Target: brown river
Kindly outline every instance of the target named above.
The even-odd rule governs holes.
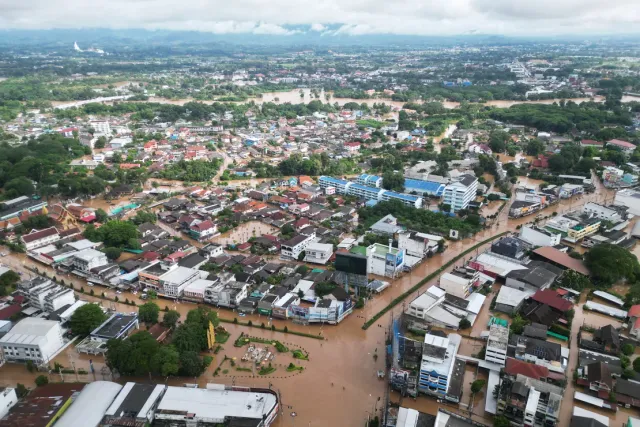
[[[272,321],[276,326],[321,336],[321,340],[230,324],[222,324],[232,335],[207,371],[197,381],[202,385],[208,382],[234,383],[244,385],[267,386],[271,383],[282,394],[283,414],[275,423],[275,427],[298,426],[362,426],[368,415],[375,411],[379,413],[385,396],[386,382],[377,378],[376,372],[384,367],[385,338],[390,319],[401,312],[402,306],[398,305],[367,330],[362,329],[363,323],[401,294],[453,257],[476,243],[504,231],[514,230],[517,225],[533,221],[533,216],[513,220],[507,218],[508,205],[489,227],[472,238],[450,243],[446,252],[427,261],[392,282],[392,286],[368,302],[364,309],[356,311],[337,326],[304,326],[278,320]],[[301,347],[309,353],[310,360],[296,363],[306,369],[295,375],[286,372],[285,366],[291,361],[289,356],[277,355],[273,362],[277,369],[272,375],[254,377],[248,372],[238,371],[229,365],[222,366],[220,376],[214,377],[213,372],[225,356],[240,358],[241,351],[232,345],[240,332],[284,342],[288,347]],[[484,391],[470,401],[469,384],[475,378],[485,378],[483,373],[468,367],[465,376],[465,394],[460,405],[446,407],[465,415],[471,409],[474,420],[492,425],[491,418],[484,415]],[[15,385],[18,381],[31,386],[36,375],[27,372],[23,365],[7,364],[0,369],[0,385]],[[601,202],[612,197],[608,190],[599,187],[596,192],[576,200],[563,201],[552,209],[561,212],[578,208],[589,200]],[[439,404],[431,398],[421,397],[415,400],[406,397],[401,404],[435,415]],[[88,357],[77,355],[73,349],[68,349],[55,360],[67,367],[75,364],[76,368],[88,368]],[[3,262],[28,275],[33,274],[23,267],[34,264],[22,256],[12,255],[2,258]],[[131,312],[133,307],[81,294],[80,299],[100,302],[106,306],[124,312]],[[176,309],[184,316],[195,304],[160,299],[157,304]],[[469,335],[479,336],[490,314],[486,303]],[[476,341],[464,339],[460,350],[461,354],[470,355],[481,349]],[[566,400],[562,407],[560,426],[568,426],[572,409],[571,400]],[[575,368],[577,357],[577,339],[572,339],[568,376]],[[590,313],[584,323],[597,324],[616,323],[607,318]],[[249,224],[242,233],[258,235],[272,230]],[[105,361],[100,357],[93,357],[97,380],[104,378],[101,369]],[[576,306],[576,319],[573,323],[572,336],[575,337],[583,315],[581,308]],[[252,315],[242,320],[250,320],[257,325],[270,322],[265,316]],[[193,379],[169,378],[169,383],[177,385],[193,382]],[[232,320],[237,314],[225,309],[219,309],[220,316]],[[61,277],[67,282],[89,289],[86,284],[76,279]],[[124,293],[118,296],[121,301],[127,299],[140,302],[136,295]],[[222,241],[247,236],[227,234],[219,237]],[[565,396],[572,396],[574,387],[570,383]],[[620,426],[623,416],[620,410],[615,423]],[[80,381],[92,381],[93,376],[81,376]],[[113,290],[106,290],[108,297],[115,297]],[[392,401],[399,402],[399,396],[391,394]],[[54,374],[51,380],[60,381],[59,374]],[[105,290],[97,286],[92,288],[97,293]],[[67,375],[66,381],[76,380],[73,375]],[[553,210],[549,209],[542,214],[549,215]],[[295,412],[298,417],[291,417],[290,412]],[[405,300],[411,301],[417,293]],[[165,381],[161,377],[153,381]],[[150,378],[139,378],[140,382]]]

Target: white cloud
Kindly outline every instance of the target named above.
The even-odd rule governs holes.
[[[294,3],[283,0],[247,0],[221,1],[182,0],[178,4],[170,0],[0,0],[0,28],[44,29],[53,28],[134,28],[205,31],[216,33],[242,33],[290,35],[301,31],[289,29],[288,25],[307,25],[310,30],[324,34],[357,35],[376,33],[385,34],[445,35],[475,32],[488,34],[527,35],[634,33],[640,32],[640,8],[637,0],[438,0],[425,1],[401,0],[298,0]]]

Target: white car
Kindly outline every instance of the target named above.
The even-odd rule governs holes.
[[[117,290],[116,293],[117,294],[122,294],[122,291],[121,290]]]

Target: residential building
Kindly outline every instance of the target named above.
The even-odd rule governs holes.
[[[0,338],[0,342],[4,355],[6,361],[19,363],[31,360],[37,365],[46,364],[50,362],[64,346],[64,342],[62,336],[62,330],[59,322],[47,320],[40,318],[29,317],[20,321],[4,336]]]
[[[412,231],[404,231],[404,230],[398,233],[398,247],[405,250],[406,254],[412,256],[419,258],[423,258],[436,253],[440,247],[440,243],[445,241],[442,236],[440,236]]]
[[[506,275],[505,286],[526,292],[533,293],[539,290],[544,290],[550,287],[561,274],[562,270],[547,263],[538,261],[532,261],[523,268],[512,271]]]
[[[0,387],[0,421],[18,401],[18,398],[14,388],[8,387]]]
[[[456,394],[450,392],[450,387],[453,382],[455,360],[461,340],[460,334],[450,334],[446,338],[428,333],[425,335],[421,360],[418,384],[418,390],[423,393],[434,395],[438,397],[444,398],[449,394]]]
[[[615,139],[614,139],[607,141],[607,148],[612,147],[616,148],[628,155],[632,154],[636,147],[637,146],[627,141]]]
[[[73,255],[73,265],[74,269],[84,272],[86,272],[96,267],[105,265],[109,263],[107,256],[102,252],[98,251],[94,249],[88,248],[78,252]]]
[[[108,137],[112,136],[110,124],[108,121],[104,120],[94,120],[90,121],[89,125],[95,130],[94,135],[101,135],[108,136]]]
[[[216,284],[213,280],[198,279],[186,285],[183,290],[183,299],[200,302],[204,302],[205,295],[206,289],[207,289]]]
[[[66,288],[61,286],[52,291],[48,293],[44,298],[44,310],[49,313],[55,312],[66,306],[72,306],[76,301],[75,295],[73,289]]]
[[[54,243],[61,239],[58,230],[54,227],[50,227],[42,230],[32,230],[29,234],[23,235],[20,238],[26,249],[28,251]]]
[[[192,225],[189,228],[189,234],[195,239],[199,241],[203,241],[208,239],[218,234],[217,225],[210,220],[206,220]]]
[[[563,391],[560,387],[541,381],[525,377],[524,375],[518,374],[515,381],[503,382],[499,390],[499,395],[497,401],[497,413],[506,417],[513,425],[543,427],[554,427],[558,425],[558,418],[563,396]]]
[[[370,230],[374,233],[380,235],[386,235],[392,237],[398,233],[404,232],[406,229],[397,222],[397,218],[390,214],[389,214],[379,220],[370,227]]]
[[[467,298],[473,290],[473,286],[478,282],[479,276],[479,272],[475,271],[471,277],[463,277],[463,276],[450,273],[444,273],[439,279],[439,287],[449,294],[450,294],[463,299]]]
[[[497,322],[493,322],[490,327],[489,332],[484,359],[488,362],[494,363],[503,366],[506,364],[508,344],[509,328]]]
[[[450,206],[451,212],[456,212],[462,209],[466,209],[469,205],[469,203],[475,199],[478,185],[478,179],[472,175],[461,175],[457,180],[447,185],[444,190],[443,197],[443,203]]]
[[[294,293],[287,293],[273,304],[272,311],[272,316],[275,318],[286,319],[290,318],[292,307],[300,305],[300,299],[298,295]]]
[[[536,226],[529,226],[525,225],[520,229],[519,238],[534,246],[555,246],[560,244],[562,236],[562,234],[553,232]]]
[[[405,252],[403,249],[393,248],[390,244],[387,246],[377,243],[376,243],[366,248],[366,254],[368,258],[368,264],[369,272],[381,276],[395,278],[404,269],[405,259]]]
[[[305,250],[305,256],[304,261],[306,262],[325,265],[333,255],[334,249],[332,244],[323,244],[314,242],[309,244]]]
[[[217,284],[205,289],[205,302],[213,305],[234,308],[239,306],[240,302],[248,296],[248,291],[249,285],[243,282],[229,281],[231,282]]]
[[[495,311],[503,312],[511,315],[517,313],[520,309],[525,301],[531,294],[530,292],[526,292],[518,289],[506,286],[502,286],[497,297],[495,307]]]
[[[281,244],[281,257],[284,259],[297,260],[300,254],[305,251],[308,246],[315,242],[316,238],[315,232],[313,232],[309,235],[297,235]]]

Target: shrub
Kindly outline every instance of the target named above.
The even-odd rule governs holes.
[[[49,383],[49,380],[47,376],[45,375],[40,375],[35,379],[35,383],[38,387],[43,386]]]
[[[626,343],[628,344],[624,344],[621,349],[623,354],[630,356],[635,352],[635,347],[630,343]]]

